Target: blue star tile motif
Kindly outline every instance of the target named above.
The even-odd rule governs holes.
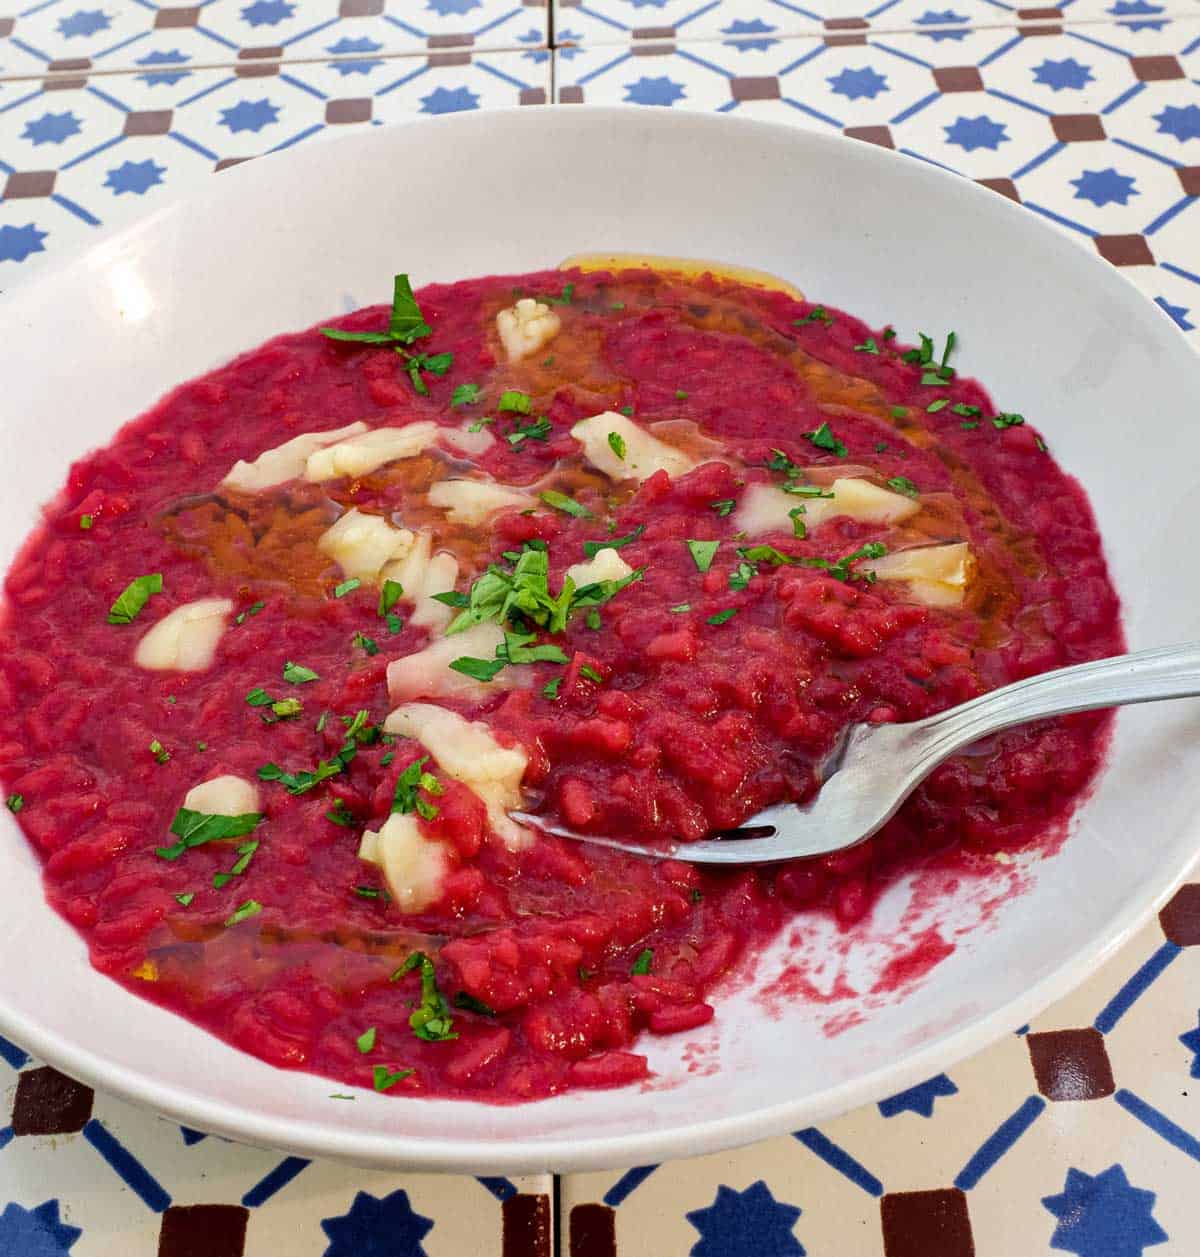
[[[690,1257],[803,1257],[806,1251],[791,1231],[802,1212],[800,1208],[777,1201],[763,1180],[758,1180],[740,1193],[724,1185],[720,1186],[712,1204],[706,1208],[688,1212],[685,1216],[702,1237],[690,1250]]]
[[[27,122],[22,133],[22,138],[30,140],[35,147],[45,143],[58,144],[81,132],[81,124],[71,111],[59,113],[48,112],[36,119],[32,119]]]
[[[254,2],[241,10],[241,17],[252,27],[265,25],[272,26],[291,17],[295,10],[295,5],[284,0],[254,0]]]
[[[64,1257],[83,1233],[81,1229],[62,1223],[59,1218],[59,1200],[51,1199],[30,1211],[15,1203],[9,1203],[0,1215],[0,1251],[13,1257]],[[1,238],[4,229],[0,229]]]
[[[1108,13],[1117,18],[1147,18],[1164,13],[1164,6],[1144,0],[1118,0],[1108,9]],[[1162,20],[1144,20],[1140,21],[1128,21],[1123,23],[1130,31],[1149,30],[1161,30],[1167,23]]]
[[[1032,70],[1034,82],[1048,87],[1055,92],[1071,89],[1081,89],[1095,78],[1090,68],[1071,57],[1056,61],[1048,59]]]
[[[1197,1013],[1197,1027],[1179,1036],[1179,1041],[1194,1055],[1190,1068],[1190,1077],[1200,1078],[1200,1013]],[[1194,326],[1187,318],[1189,311],[1186,307],[1170,305],[1164,298],[1158,297],[1156,302],[1177,324],[1184,331],[1193,330]]]
[[[1170,135],[1182,142],[1200,137],[1200,106],[1190,104],[1186,106],[1168,106],[1161,112],[1153,117],[1158,126],[1159,132]]]
[[[343,56],[347,54],[376,52],[383,48],[382,44],[367,37],[354,38],[344,37],[326,48],[327,52],[335,56]],[[343,77],[355,74],[367,74],[383,63],[382,59],[376,58],[352,59],[331,63],[333,69]]]
[[[626,84],[625,102],[646,105],[671,106],[686,95],[684,87],[667,76],[650,77],[644,76],[635,82]]]
[[[141,58],[137,59],[137,64],[146,66],[177,65],[190,60],[189,56],[177,50],[153,51]],[[187,70],[160,70],[147,72],[137,76],[140,81],[152,86],[162,85],[171,86],[185,78],[191,73]]]
[[[32,222],[22,227],[16,227],[8,224],[0,225],[0,262],[5,261],[23,262],[31,254],[44,251],[43,241],[49,233],[39,230]],[[2,1218],[0,1219],[0,1239],[4,1234]],[[0,1251],[7,1251],[1,1247]]]
[[[234,106],[221,111],[220,123],[234,133],[248,131],[256,133],[278,120],[279,108],[265,97],[257,101],[243,100]]]
[[[1135,186],[1135,179],[1117,172],[1112,166],[1103,170],[1093,171],[1086,170],[1076,179],[1069,181],[1076,188],[1075,199],[1084,199],[1099,207],[1114,203],[1126,205],[1131,197],[1141,195]]]
[[[969,18],[957,14],[952,9],[938,11],[929,10],[913,20],[916,26],[939,26],[951,23],[966,27]],[[920,31],[920,34],[937,42],[945,39],[958,40],[965,38],[968,32],[966,29]]]
[[[781,41],[771,38],[750,39],[746,36],[769,36],[779,28],[760,19],[733,19],[728,27],[721,28],[723,34],[737,38],[726,41],[728,45],[746,51],[764,51]]]
[[[100,10],[80,10],[58,21],[57,31],[66,38],[90,36],[111,27],[111,19]]]
[[[406,1190],[400,1189],[381,1199],[362,1191],[357,1193],[347,1214],[322,1220],[321,1226],[330,1242],[322,1257],[429,1257],[420,1241],[433,1229],[434,1221],[412,1210]]]
[[[983,115],[974,118],[960,117],[951,125],[944,127],[948,143],[970,152],[980,149],[996,150],[1000,144],[1009,140],[1005,126]]]
[[[1169,1237],[1151,1215],[1156,1193],[1131,1186],[1120,1163],[1094,1176],[1073,1168],[1068,1169],[1063,1192],[1043,1198],[1041,1203],[1059,1221],[1050,1242],[1051,1247],[1083,1257],[1143,1257],[1144,1248],[1165,1242]]]
[[[431,114],[442,114],[475,109],[479,107],[479,96],[465,86],[454,88],[439,87],[421,99],[421,112]]]
[[[535,27],[516,37],[518,43],[535,45],[543,42],[544,36],[542,31]],[[524,58],[538,64],[545,62],[551,56],[548,50],[539,47],[530,49],[524,53]],[[580,38],[577,36],[571,36],[569,32],[564,31],[559,33],[559,39],[574,38]],[[576,53],[578,49],[569,49],[570,53]]]
[[[481,7],[481,0],[428,0],[427,8],[440,16],[463,15],[468,13],[473,9]]]
[[[167,168],[150,159],[139,162],[127,161],[119,166],[108,171],[104,185],[112,189],[114,195],[129,193],[142,196],[150,188],[161,183]]]
[[[933,1115],[936,1098],[958,1094],[958,1088],[946,1074],[942,1073],[918,1085],[878,1102],[878,1109],[883,1117],[890,1118],[904,1112],[911,1112],[930,1119]]]
[[[827,78],[833,93],[844,96],[851,100],[864,98],[871,99],[880,94],[889,90],[886,77],[868,66],[860,69],[845,68],[836,75]]]

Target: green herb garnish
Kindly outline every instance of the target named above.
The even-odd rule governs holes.
[[[608,444],[618,459],[624,460],[626,451],[626,443],[623,437],[618,433],[614,431],[609,431],[607,438]]]
[[[530,414],[532,406],[532,400],[529,394],[516,390],[507,390],[502,393],[497,405],[498,411],[525,414]]]
[[[722,625],[729,621],[737,612],[737,608],[727,608],[711,616],[707,617],[706,622],[711,625],[717,626]]]
[[[195,897],[195,892],[188,892],[177,894],[173,896],[180,905],[186,908],[191,904]]]
[[[79,528],[82,530],[89,530],[92,528],[94,521],[94,517],[90,514],[82,514],[79,519]]]
[[[841,457],[847,456],[847,447],[834,435],[827,422],[821,424],[818,429],[804,436],[817,448],[827,450]]]
[[[365,635],[360,632],[356,632],[352,639],[352,646],[362,648],[368,656],[373,656],[379,653],[380,649],[375,639]]]
[[[793,529],[793,534],[796,539],[805,539],[807,535],[806,523],[803,519],[806,509],[802,504],[787,512],[792,521]]]
[[[604,684],[604,677],[597,671],[589,665],[583,664],[579,670],[580,676],[597,684]]]
[[[411,1068],[391,1071],[385,1065],[375,1065],[373,1071],[373,1083],[375,1091],[382,1092],[388,1090],[397,1083],[408,1077],[414,1072]]]
[[[496,1014],[495,1010],[482,1001],[464,991],[459,991],[454,998],[455,1007],[476,1013],[480,1015],[494,1018]]]
[[[946,407],[949,403],[949,399],[945,398],[940,398],[929,404],[926,408],[927,413],[936,413]]]
[[[115,625],[132,623],[144,607],[151,596],[161,593],[163,586],[163,578],[160,572],[137,577],[129,583],[110,608],[107,617],[107,623]]]
[[[564,305],[572,303],[575,288],[575,284],[572,282],[564,285],[560,296],[546,296],[541,299],[546,303]]]
[[[576,518],[587,519],[594,518],[590,510],[567,495],[554,490],[547,490],[540,494],[541,500],[552,507]]]
[[[619,549],[637,540],[645,532],[645,524],[638,524],[630,533],[620,537],[615,537],[600,541],[586,541],[582,544],[585,555],[589,558],[594,558],[602,549]]]
[[[403,595],[403,586],[395,580],[388,579],[383,582],[377,606],[377,616],[386,617]]]
[[[826,570],[828,574],[841,581],[847,581],[860,574],[852,570],[852,565],[863,558],[878,558],[886,554],[886,546],[877,542],[869,542],[859,549],[834,561],[821,558],[803,558],[799,560],[800,565]],[[870,584],[874,579],[874,573],[868,573],[863,576]]]
[[[872,337],[868,337],[863,344],[853,346],[853,350],[857,352],[863,352],[874,355],[879,355],[879,349],[876,340]]]
[[[545,442],[553,428],[546,416],[540,416],[534,422],[523,424],[517,423],[512,431],[506,435],[506,439],[514,449],[519,447],[527,438]]]
[[[736,508],[736,499],[722,499],[709,503],[709,508],[715,512],[719,517],[726,517]]]
[[[258,914],[262,911],[262,906],[258,901],[251,899],[241,904],[223,923],[227,929],[249,918]]]
[[[820,322],[827,327],[833,324],[835,318],[829,315],[823,305],[816,305],[802,318],[793,321],[793,326],[804,326],[810,323]]]
[[[411,954],[404,963],[392,976],[394,980],[414,970],[419,971],[421,984],[421,1002],[410,1016],[409,1023],[415,1035],[424,1041],[437,1042],[457,1039],[458,1035],[452,1031],[453,1019],[449,1006],[437,985],[433,961],[423,952],[418,951]]]
[[[360,579],[355,577],[347,580],[334,587],[333,594],[335,598],[339,599],[359,588],[362,583]]]
[[[220,889],[234,877],[243,874],[260,844],[256,839],[249,842],[241,844],[236,848],[239,858],[228,873],[219,872],[213,876],[213,888]]]
[[[720,544],[719,540],[689,540],[685,542],[698,571],[702,573],[708,573]]]
[[[630,971],[632,975],[639,976],[648,975],[650,972],[654,954],[652,949],[647,948],[641,951],[632,964]]]
[[[1001,430],[1010,427],[1023,425],[1026,421],[1022,415],[1015,413],[999,413],[991,419],[992,425],[997,429]]]
[[[333,823],[346,828],[356,827],[357,821],[353,814],[348,810],[344,802],[338,799],[333,808],[325,813],[325,818]]]
[[[903,476],[899,476],[891,478],[887,482],[888,486],[897,492],[912,498],[917,498],[919,495],[919,490],[912,480]]]
[[[507,665],[505,660],[488,660],[464,656],[454,660],[448,665],[451,669],[474,679],[485,682],[490,682]]]
[[[369,1053],[375,1048],[377,1033],[377,1028],[373,1026],[362,1033],[355,1041],[359,1052],[363,1054]]]
[[[464,383],[459,385],[454,389],[451,399],[451,406],[455,407],[477,403],[483,392],[479,386],[473,383]]]
[[[547,683],[542,689],[542,696],[548,700],[553,701],[557,699],[559,690],[564,678],[559,676]]]
[[[244,836],[251,833],[264,818],[259,812],[232,816],[204,813],[181,807],[177,812],[170,827],[170,832],[176,835],[179,841],[169,847],[155,848],[156,855],[167,860],[175,860],[187,850],[214,841]]]
[[[236,625],[241,625],[248,616],[253,617],[258,615],[266,606],[266,602],[260,601],[253,604],[246,610],[240,613],[236,616],[234,621]]]
[[[394,790],[391,813],[410,814],[415,812],[425,820],[432,820],[438,815],[438,808],[420,796],[420,791],[436,796],[444,795],[444,787],[434,775],[423,770],[430,756],[425,756],[408,765],[398,777]]]
[[[170,760],[171,754],[158,739],[153,739],[148,748],[158,764],[165,764]]]
[[[25,801],[24,796],[18,793],[13,793],[8,796],[5,802],[6,806],[11,813],[16,814],[20,812],[25,806]]]
[[[671,607],[668,609],[671,614],[680,614],[685,613],[691,610],[691,604],[687,602],[684,602]]]
[[[287,661],[284,666],[282,675],[284,680],[293,684],[301,684],[315,681],[319,679],[319,675],[313,670],[305,666],[297,664],[291,661]]]

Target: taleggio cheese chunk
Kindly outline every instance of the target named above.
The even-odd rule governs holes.
[[[530,298],[520,298],[512,308],[502,309],[496,316],[498,334],[510,362],[516,362],[541,348],[556,336],[561,328],[561,319],[547,305]]]
[[[385,565],[408,554],[416,542],[416,535],[408,529],[397,529],[382,516],[360,513],[355,507],[348,511],[318,539],[317,544],[320,550],[338,563],[345,575],[376,584]]]
[[[404,591],[403,596],[415,605],[408,621],[415,626],[440,631],[452,618],[454,611],[432,595],[452,591],[458,576],[458,562],[452,554],[441,552],[435,555],[431,554],[431,535],[421,530],[416,534],[411,548],[398,560],[389,564],[382,572],[382,579],[398,581]]]
[[[672,479],[682,476],[697,464],[683,451],[658,439],[627,417],[616,412],[605,412],[574,424],[570,434],[583,446],[583,452],[588,461],[600,471],[614,480],[645,479],[659,470],[665,470]],[[622,441],[624,451],[622,458],[613,448],[613,444],[620,446]],[[616,434],[620,441],[610,443],[610,434]]]
[[[863,562],[859,567],[872,569],[879,581],[907,582],[912,599],[930,606],[945,607],[961,605],[974,570],[975,561],[967,543],[962,542],[912,548],[886,555],[877,560]]]
[[[358,853],[360,858],[381,868],[394,902],[401,911],[407,913],[420,912],[441,897],[443,884],[449,865],[446,849],[441,843],[426,838],[421,831],[416,816],[397,813],[392,815],[378,831],[364,831]]]
[[[519,807],[522,801],[521,784],[528,758],[521,748],[507,748],[497,742],[486,724],[467,720],[456,712],[428,703],[409,703],[396,708],[387,718],[384,731],[412,738],[421,743],[436,760],[443,773],[470,788],[485,804],[491,827],[511,850],[527,847],[534,840],[531,832],[508,817],[507,810]]]
[[[469,422],[455,429],[441,428],[439,432],[441,442],[457,454],[475,458],[485,454],[497,440],[485,426],[472,432],[473,423]]]
[[[493,691],[519,685],[521,668],[505,668],[490,682],[482,682],[450,668],[450,663],[463,656],[493,660],[497,648],[504,640],[503,630],[495,622],[487,621],[450,637],[434,636],[422,650],[393,660],[387,670],[389,697],[393,703],[401,703],[414,698],[483,697]]]
[[[421,421],[398,427],[376,428],[316,451],[307,458],[304,474],[307,480],[317,482],[343,477],[361,477],[388,463],[416,456],[437,441],[442,430],[432,421]]]
[[[494,482],[464,479],[439,481],[430,487],[427,497],[430,504],[446,511],[451,522],[472,526],[482,524],[491,514],[509,507],[531,508],[537,501],[527,493]]]
[[[834,497],[808,497],[787,493],[774,485],[760,483],[749,486],[743,494],[733,521],[736,529],[753,536],[776,531],[793,531],[793,518],[791,512],[802,506],[805,510],[798,516],[809,531],[833,517],[847,517],[863,523],[899,523],[909,518],[920,510],[919,502],[910,497],[884,489],[863,478],[839,478],[823,488]]]
[[[235,605],[227,599],[201,599],[175,608],[148,630],[138,643],[134,657],[135,664],[147,670],[164,671],[204,671],[212,664],[221,638],[227,627],[226,622]]]
[[[620,580],[630,575],[633,569],[620,555],[616,549],[607,547],[597,552],[592,559],[568,567],[565,574],[573,580],[577,589],[581,589],[588,585],[610,580]]]
[[[357,422],[334,430],[304,434],[262,453],[252,463],[239,459],[221,483],[225,487],[247,493],[256,493],[302,476],[309,458],[315,452],[327,446],[369,431],[365,423]]]
[[[260,812],[260,795],[255,783],[235,775],[227,774],[206,781],[192,787],[184,798],[183,807],[189,810],[210,815],[239,816]]]

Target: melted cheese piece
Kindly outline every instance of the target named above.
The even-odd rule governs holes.
[[[134,654],[134,662],[143,669],[159,671],[203,671],[211,666],[234,604],[226,599],[201,599],[178,607],[157,622],[139,641]]]
[[[306,480],[317,482],[343,477],[361,477],[388,463],[413,457],[438,440],[441,430],[432,421],[422,421],[399,427],[377,428],[320,449],[308,456],[304,473]]]
[[[547,305],[530,298],[521,298],[513,307],[501,310],[495,318],[499,336],[510,362],[515,362],[535,352],[555,337],[561,329],[561,319]]]
[[[865,523],[897,523],[909,518],[920,510],[919,502],[907,496],[886,490],[862,478],[835,479],[827,489],[835,495],[831,498],[811,498],[787,493],[771,484],[753,484],[745,491],[733,519],[735,528],[750,535],[779,531],[793,532],[793,522],[790,512],[802,505],[805,509],[800,517],[810,531],[828,519],[841,516]]]
[[[441,843],[425,838],[414,815],[396,813],[391,815],[379,831],[363,831],[358,857],[381,868],[393,900],[403,913],[420,912],[440,898],[449,863],[445,847]]]
[[[583,447],[584,455],[591,464],[613,480],[646,479],[661,468],[673,479],[682,476],[696,465],[690,457],[677,448],[659,440],[624,415],[614,412],[605,412],[575,424],[570,433]],[[624,457],[620,459],[609,443],[609,436],[615,432],[624,442]]]
[[[398,561],[387,564],[382,573],[382,578],[396,581],[402,585],[405,598],[413,602],[415,608],[408,621],[416,626],[439,630],[445,627],[453,616],[455,611],[436,600],[432,595],[453,590],[458,574],[458,564],[453,555],[443,552],[436,555],[431,554],[431,535],[421,530],[415,536],[411,547]]]
[[[577,589],[592,584],[608,580],[620,580],[630,575],[633,570],[614,548],[607,547],[597,552],[593,559],[570,566],[566,571],[565,575],[573,580]]]
[[[436,636],[421,650],[394,660],[388,665],[387,674],[389,697],[394,704],[417,698],[483,698],[491,691],[518,686],[522,669],[509,667],[501,670],[492,682],[482,682],[451,669],[450,663],[463,656],[490,660],[494,658],[496,649],[504,640],[503,630],[494,622],[488,621],[449,637]]]
[[[350,437],[368,432],[366,423],[357,422],[341,428],[323,432],[304,434],[262,453],[252,463],[240,459],[221,482],[222,486],[248,493],[255,493],[303,476],[308,458],[316,451]]]
[[[486,723],[468,721],[458,713],[431,704],[410,703],[398,707],[386,718],[385,731],[419,740],[437,761],[444,773],[470,788],[485,804],[491,826],[511,850],[527,847],[533,840],[533,834],[509,818],[506,812],[522,803],[521,784],[528,758],[522,749],[504,747],[497,742]]]
[[[410,553],[416,541],[416,534],[406,529],[397,529],[382,516],[363,514],[353,507],[317,539],[317,545],[320,550],[338,563],[347,577],[355,577],[369,583],[378,583],[382,569],[388,564]]]
[[[932,606],[944,607],[961,605],[976,564],[966,542],[912,548],[886,555],[869,564],[879,581],[907,582],[913,600]]]
[[[536,505],[536,499],[521,491],[492,482],[473,480],[443,480],[430,487],[427,497],[430,504],[447,511],[447,517],[452,522],[472,526],[482,524],[492,513],[511,507],[529,508]]]
[[[467,423],[456,429],[441,429],[440,436],[442,442],[458,454],[476,458],[484,454],[496,443],[496,439],[486,427],[482,427],[477,431],[471,431],[472,423]]]
[[[260,796],[257,786],[247,779],[227,774],[210,779],[191,788],[183,800],[183,807],[196,812],[225,816],[238,816],[260,812]]]

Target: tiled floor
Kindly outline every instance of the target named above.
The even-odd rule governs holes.
[[[360,0],[220,0],[156,5],[145,0],[50,0],[0,15],[0,287],[10,286],[233,161],[345,130],[456,110],[561,101],[733,111],[887,144],[984,182],[1094,246],[1200,345],[1200,0],[1088,0],[1026,8],[985,0],[553,0]],[[40,1068],[16,1046],[0,1042],[13,1119],[0,1130],[0,1253],[5,1257],[276,1257],[550,1257],[555,1222],[562,1257],[1020,1257],[1059,1250],[1083,1257],[1191,1257],[1200,1250],[1200,1101],[1200,886],[1192,886],[1081,990],[987,1052],[898,1096],[789,1137],[692,1162],[562,1178],[557,1219],[552,1181],[367,1174],[239,1147],[156,1119]]]

